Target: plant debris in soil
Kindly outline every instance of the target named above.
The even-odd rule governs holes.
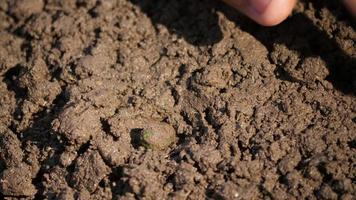
[[[203,0],[166,1],[107,0],[0,0],[0,198],[11,199],[354,199],[356,195],[356,73],[355,22],[338,1],[300,1],[290,17],[280,25],[272,28],[261,27],[219,1]]]

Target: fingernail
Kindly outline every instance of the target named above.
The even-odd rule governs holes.
[[[270,0],[249,0],[249,3],[252,8],[257,12],[259,13],[263,13],[266,9],[270,3],[272,1]]]

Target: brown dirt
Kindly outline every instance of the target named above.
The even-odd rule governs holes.
[[[271,28],[260,27],[220,2],[211,0],[153,1],[124,0],[0,0],[0,147],[0,199],[321,199],[356,199],[356,69],[355,24],[342,6],[336,1],[299,2],[292,16],[281,25]],[[143,134],[150,130],[153,136],[148,139]],[[148,143],[158,148],[146,149]],[[143,145],[139,138],[147,139]]]

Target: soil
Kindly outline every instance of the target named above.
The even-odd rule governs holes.
[[[0,0],[0,198],[9,199],[356,199],[356,42],[355,22],[338,1],[300,1],[291,15],[282,25],[271,28],[259,26],[219,1],[201,0],[165,1],[110,0]]]

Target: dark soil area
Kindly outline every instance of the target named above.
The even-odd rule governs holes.
[[[277,27],[269,28],[259,26],[219,1],[205,0],[65,0],[0,0],[0,199],[248,199],[356,199],[356,42],[355,22],[339,2],[320,0],[299,2],[290,18]]]

